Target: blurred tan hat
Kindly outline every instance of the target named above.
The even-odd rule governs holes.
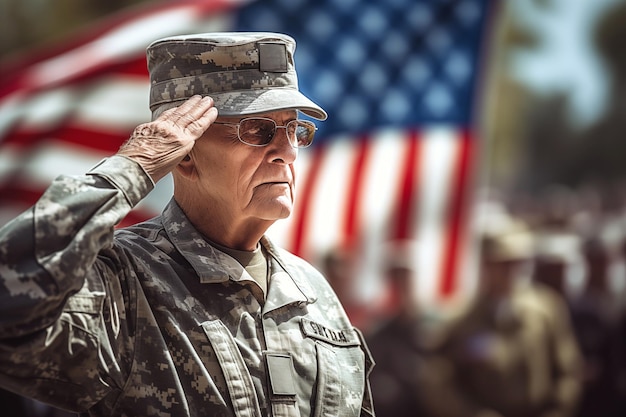
[[[541,234],[537,242],[537,249],[536,254],[538,258],[545,262],[566,263],[576,262],[582,254],[582,243],[580,237],[572,233],[560,232],[562,233],[545,233]]]
[[[512,219],[506,226],[497,230],[492,230],[484,233],[481,237],[481,251],[483,259],[494,262],[518,261],[529,260],[534,256],[535,248],[535,239],[533,234],[525,224],[521,221]]]

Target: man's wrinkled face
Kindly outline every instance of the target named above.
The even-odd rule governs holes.
[[[299,150],[291,145],[286,135],[286,129],[277,129],[274,137],[267,146],[255,147],[242,143],[238,138],[236,126],[230,125],[213,124],[195,144],[192,153],[201,186],[201,195],[197,197],[207,199],[212,204],[218,204],[222,211],[226,210],[234,219],[255,218],[272,221],[288,217],[292,210],[294,200],[295,174],[293,165]],[[261,114],[257,116],[273,119],[278,126],[283,126],[298,116],[294,110]],[[238,123],[242,118],[220,117],[217,122]]]

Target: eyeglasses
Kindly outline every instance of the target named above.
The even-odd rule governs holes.
[[[260,117],[252,117],[243,119],[237,123],[217,122],[212,122],[215,124],[237,126],[238,139],[245,144],[252,146],[260,147],[267,146],[275,136],[277,129],[281,128],[286,130],[287,136],[293,148],[303,148],[309,146],[312,142],[317,128],[314,123],[306,120],[291,120],[284,126],[278,126],[273,119]]]

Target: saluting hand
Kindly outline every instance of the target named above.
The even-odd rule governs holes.
[[[120,148],[117,154],[132,159],[141,165],[151,177],[155,183],[172,171],[191,150],[195,142],[217,118],[218,112],[214,105],[213,101],[209,96],[201,97],[196,95],[188,99],[181,106],[164,111],[156,120],[137,126],[128,140]]]

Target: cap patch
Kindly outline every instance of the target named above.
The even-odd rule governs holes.
[[[258,43],[259,55],[259,69],[264,72],[277,72],[284,73],[288,71],[287,51],[285,43],[274,42]]]

